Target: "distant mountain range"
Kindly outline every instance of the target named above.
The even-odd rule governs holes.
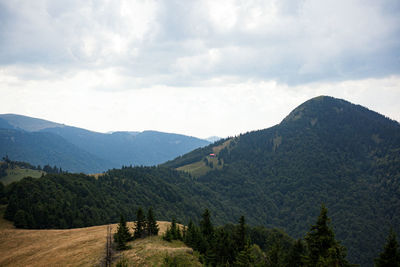
[[[114,132],[105,134],[40,119],[12,114],[2,114],[0,118],[0,155],[7,155],[14,160],[25,161],[35,165],[55,165],[71,172],[82,172],[89,173],[102,172],[111,168],[119,168],[123,165],[154,165],[159,164],[195,149],[209,144],[209,141],[183,135],[153,131],[135,132]]]
[[[220,140],[212,144],[194,150],[156,167],[124,168],[110,171],[96,180],[91,177],[75,174],[47,176],[37,179],[24,179],[9,190],[9,202],[6,215],[12,220],[19,208],[26,213],[25,219],[31,219],[33,227],[76,227],[108,222],[116,219],[121,209],[130,219],[134,216],[132,207],[153,207],[158,210],[161,219],[165,220],[175,216],[178,220],[197,219],[204,208],[209,208],[218,224],[234,222],[243,214],[250,225],[261,225],[281,228],[295,238],[302,238],[318,215],[322,202],[327,206],[337,240],[347,247],[349,261],[364,266],[373,266],[373,259],[379,255],[391,226],[400,236],[400,123],[364,107],[331,97],[321,96],[312,99],[297,107],[279,124],[273,127]],[[2,131],[9,131],[7,144],[19,142],[17,134],[45,134],[65,140],[70,134],[75,137],[83,130],[70,127],[68,131],[61,131],[62,127],[52,127],[33,132],[26,132],[10,129]],[[84,132],[75,146],[95,140],[98,135]],[[115,136],[132,141],[140,135],[114,133],[108,136]],[[89,147],[93,151],[103,151],[103,147]],[[11,121],[0,121],[4,126],[11,125]],[[74,222],[75,211],[82,216]],[[48,219],[42,217],[43,211],[47,211]],[[159,136],[154,131],[148,135]],[[57,214],[57,220],[49,215]],[[61,138],[57,131],[63,132]]]

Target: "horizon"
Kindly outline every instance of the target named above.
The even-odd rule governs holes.
[[[29,116],[29,115],[10,113],[4,113],[0,115],[13,115],[27,117],[34,119],[42,120],[58,124],[65,126],[75,127],[94,132],[105,134],[112,134],[118,132],[129,132],[142,133],[148,131],[160,132],[162,133],[173,134],[184,135],[201,139],[205,140],[209,138],[217,137],[221,139],[238,136],[245,133],[260,130],[269,128],[279,124],[288,114],[300,105],[304,103],[303,101],[288,113],[277,123],[273,125],[264,128],[254,129],[249,130],[232,135],[224,136],[212,135],[204,137],[195,136],[177,132],[168,132],[161,130],[150,129],[138,130],[124,130],[114,129],[106,132],[98,131],[90,129],[83,127],[72,125],[56,121],[53,121],[42,118]],[[363,105],[360,105],[387,118],[395,121],[400,124],[400,121],[392,118],[386,115],[369,108]],[[314,98],[319,97],[333,97],[331,96],[321,95],[306,100],[305,102]],[[347,101],[352,104],[357,105],[361,104],[351,102],[345,99],[335,98]]]
[[[2,16],[0,55],[0,113],[13,113],[52,121],[97,132],[154,130],[204,138],[211,136],[227,137],[250,131],[267,128],[277,124],[293,109],[307,100],[320,95],[327,95],[361,105],[400,122],[400,4],[397,0],[375,1],[329,1],[322,3],[312,0],[295,3],[288,1],[229,1],[217,2],[209,0],[191,2],[125,1],[110,2],[99,0],[88,3],[39,0],[22,5],[9,1],[0,1]]]

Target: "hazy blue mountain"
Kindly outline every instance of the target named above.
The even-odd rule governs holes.
[[[222,139],[221,137],[215,136],[211,136],[205,139],[206,140],[212,143],[218,141]]]
[[[202,146],[208,145],[209,141],[183,135],[153,131],[135,132],[124,132],[100,133],[39,119],[13,114],[0,115],[0,128],[15,129],[27,132],[37,133],[36,138],[41,133],[51,133],[63,138],[65,142],[73,145],[100,160],[92,169],[104,171],[111,167],[115,168],[119,168],[123,165],[154,165],[159,164]],[[37,158],[31,160],[28,156],[23,159],[29,162],[38,162]],[[62,150],[61,145],[57,147],[60,153],[68,153]],[[79,170],[79,171],[88,172],[88,168]],[[18,155],[23,155],[25,151],[21,150]],[[61,164],[60,166],[68,170],[72,171]],[[103,166],[103,168],[97,169],[97,165]],[[0,146],[0,152],[5,151]],[[75,155],[70,155],[71,159]],[[60,159],[55,161],[62,162]],[[44,138],[49,135],[43,135]],[[74,168],[74,172],[78,169]],[[18,148],[23,150],[23,147]]]
[[[79,172],[94,173],[101,172],[105,169],[112,167],[111,163],[97,157],[70,143],[63,138],[53,133],[29,132],[12,129],[0,129],[0,155],[4,156],[8,155],[12,160],[29,162],[34,165],[41,165],[42,167],[47,164],[51,166],[55,165],[71,172]]]

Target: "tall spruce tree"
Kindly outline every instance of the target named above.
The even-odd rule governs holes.
[[[134,237],[135,239],[145,237],[146,231],[145,232],[146,226],[146,219],[143,211],[141,207],[138,208],[136,215],[136,219],[134,229]]]
[[[312,266],[351,266],[345,259],[346,255],[346,251],[345,247],[341,246],[335,239],[334,233],[330,226],[330,219],[327,215],[327,208],[322,203],[320,214],[315,225],[312,225],[310,231],[306,235],[305,239],[309,253],[305,259],[306,264]]]
[[[391,229],[382,253],[381,252],[379,258],[375,259],[375,266],[378,267],[400,267],[400,253],[399,246],[396,239],[396,235],[393,229]]]
[[[299,267],[304,266],[303,258],[305,254],[305,248],[301,239],[298,239],[290,250],[287,259],[287,266],[290,267]]]
[[[131,233],[130,233],[126,223],[126,221],[123,215],[120,216],[120,221],[118,225],[117,231],[114,235],[114,240],[117,245],[117,250],[123,250],[128,248],[126,244],[128,242],[132,240],[133,239]]]
[[[211,222],[211,217],[210,213],[208,209],[205,209],[204,213],[202,215],[202,219],[200,222],[200,229],[202,234],[206,239],[207,241],[211,240],[214,232],[213,226]]]
[[[158,235],[159,229],[158,225],[155,219],[152,208],[150,207],[148,210],[148,212],[146,220],[146,231],[147,235],[151,236],[154,235]]]
[[[246,236],[246,232],[245,217],[243,216],[241,216],[239,220],[239,225],[237,229],[236,238],[237,248],[238,252],[242,251],[245,247],[247,243]]]

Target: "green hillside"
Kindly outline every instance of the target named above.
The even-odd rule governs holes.
[[[346,101],[327,97],[319,97],[310,100],[295,109],[278,125],[271,128],[244,134],[230,140],[229,145],[217,153],[218,160],[224,163],[222,170],[208,170],[196,180],[223,196],[246,214],[250,223],[270,226],[281,227],[294,237],[299,237],[311,223],[312,218],[318,213],[316,204],[324,202],[330,209],[338,237],[349,250],[350,261],[369,266],[379,246],[382,242],[391,225],[400,234],[400,124],[361,106],[354,105]],[[164,165],[191,172],[191,167],[201,164],[215,147],[210,146],[192,152]]]
[[[1,182],[5,185],[18,181],[26,177],[30,177],[37,178],[41,177],[46,172],[36,170],[20,168],[21,167],[17,167],[14,169],[10,169],[6,171],[6,176],[2,177],[0,177],[0,182]]]
[[[391,226],[400,235],[400,124],[368,109],[331,97],[318,97],[305,102],[289,114],[280,124],[273,127],[222,140],[203,148],[197,149],[159,167],[145,168],[126,168],[110,171],[96,179],[82,175],[50,175],[37,179],[24,179],[6,190],[9,201],[6,217],[23,227],[31,228],[78,227],[117,221],[121,210],[130,219],[134,216],[133,211],[139,206],[147,207],[152,206],[160,208],[160,219],[169,219],[173,216],[182,221],[199,218],[198,212],[207,207],[216,215],[214,223],[221,224],[235,221],[244,214],[249,224],[281,228],[295,238],[303,237],[318,214],[321,202],[328,207],[336,236],[348,249],[349,261],[367,266],[371,266],[380,249]],[[184,171],[179,172],[170,168]]]

